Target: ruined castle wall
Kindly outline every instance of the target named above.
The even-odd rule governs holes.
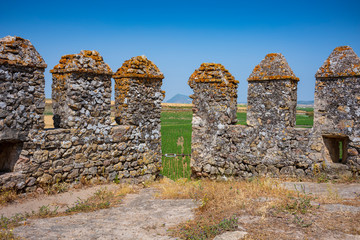
[[[66,55],[61,58],[58,64],[51,71],[53,75],[52,91],[54,115],[54,126],[64,128],[79,128],[94,129],[102,125],[107,125],[111,124],[110,120],[111,92],[111,80],[112,72],[110,68],[103,60],[97,51],[86,51],[82,50],[80,54]]]
[[[311,177],[323,171],[330,177],[338,177],[342,175],[359,175],[359,113],[359,101],[358,97],[359,89],[358,65],[359,61],[354,52],[346,54],[352,58],[330,56],[326,63],[336,63],[342,66],[329,66],[317,73],[315,100],[315,112],[314,127],[310,129],[300,129],[294,128],[295,124],[297,83],[299,79],[294,75],[282,54],[270,54],[257,66],[249,77],[247,126],[234,125],[220,119],[226,119],[226,113],[217,105],[228,106],[230,97],[226,98],[222,92],[212,92],[204,82],[199,82],[194,85],[191,76],[188,82],[194,91],[193,100],[194,107],[191,166],[194,176],[216,179],[232,177],[239,178],[248,178],[254,176],[269,176],[276,177],[282,175],[297,177]],[[325,69],[341,69],[345,75],[337,76],[332,75]],[[342,61],[335,61],[334,58],[346,59]]]
[[[0,99],[0,143],[8,140],[13,141],[21,139],[25,139],[28,131],[33,128],[40,129],[44,127],[44,121],[43,114],[45,106],[45,101],[44,86],[45,88],[44,71],[46,65],[44,61],[29,41],[18,37],[12,37],[8,36],[0,40],[0,88],[1,92]]]
[[[207,163],[210,162],[215,163],[220,161],[222,153],[217,150],[221,144],[221,137],[226,130],[225,128],[229,125],[235,124],[237,120],[236,117],[236,105],[237,93],[236,95],[237,82],[231,74],[220,64],[203,63],[189,78],[189,85],[194,90],[194,94],[190,96],[192,97],[194,106],[193,110],[192,149],[192,160],[191,164],[194,175],[198,177],[204,167],[206,174],[210,172],[213,165]]]
[[[146,121],[139,120],[138,124],[122,123],[118,126],[110,123],[110,113],[111,81],[112,71],[97,51],[81,51],[80,54],[68,55],[62,57],[58,65],[52,70],[53,76],[53,105],[55,114],[54,121],[55,129],[39,129],[37,125],[29,126],[21,139],[12,135],[19,144],[9,146],[0,142],[0,154],[1,160],[11,158],[12,169],[6,169],[0,165],[5,172],[0,174],[0,183],[1,189],[13,188],[23,191],[32,191],[40,187],[61,182],[75,183],[85,181],[111,181],[115,179],[132,181],[136,182],[155,178],[159,173],[161,166],[160,116],[161,108],[161,103],[164,93],[160,90],[163,76],[155,81],[151,78],[144,77],[131,86],[135,101],[127,103],[130,109],[138,109],[144,101],[143,112],[132,113],[138,116],[133,119],[141,119],[142,114],[146,116]],[[1,91],[1,98],[7,96],[7,91]],[[16,125],[11,125],[11,130],[18,130]],[[33,101],[30,107],[31,111],[36,106]],[[43,92],[44,86],[39,85]],[[15,115],[12,111],[9,115]],[[5,65],[0,65],[2,69]]]
[[[360,172],[360,159],[359,155],[360,149],[360,77],[360,59],[350,47],[345,46],[336,48],[320,68],[316,74],[315,95],[314,124],[314,131],[319,137],[319,141],[323,141],[322,155],[328,161],[333,161],[345,164],[354,172]],[[340,151],[342,151],[342,156],[340,156]]]
[[[160,168],[159,161],[154,157],[152,152],[146,151],[145,146],[139,146],[136,136],[138,132],[136,128],[128,126],[112,126],[94,131],[71,129],[57,129],[38,132],[34,130],[30,132],[28,137],[29,141],[24,142],[24,146],[13,172],[8,174],[8,178],[0,178],[0,184],[4,187],[14,187],[18,189],[25,189],[30,192],[40,186],[50,185],[59,182],[66,182],[70,183],[84,181],[111,181],[117,177],[119,179],[128,179],[136,181],[151,179],[158,174]]]
[[[297,81],[291,80],[279,80],[275,81],[267,80],[258,80],[256,81],[249,81],[248,86],[247,124],[253,126],[263,126],[268,125],[288,127],[294,127],[296,123],[296,113],[297,91]]]
[[[294,127],[296,123],[297,84],[299,80],[292,71],[283,55],[274,53],[273,54],[269,54],[262,60],[260,64],[255,67],[248,79],[248,95],[247,124],[251,126],[256,126],[260,127],[270,125],[268,126],[287,127]]]
[[[159,168],[161,167],[161,124],[160,120],[161,114],[161,103],[165,96],[165,92],[161,90],[163,75],[155,64],[144,56],[137,56],[125,61],[113,76],[115,80],[115,119],[118,124],[123,125],[135,126],[138,131],[137,141],[139,145],[144,151],[151,152],[153,159],[156,159],[156,163]]]

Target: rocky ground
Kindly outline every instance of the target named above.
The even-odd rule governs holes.
[[[23,226],[18,227],[14,229],[15,236],[27,239],[130,239],[174,239],[167,235],[167,229],[172,226],[189,219],[193,216],[193,210],[197,205],[191,200],[163,200],[155,199],[154,195],[155,189],[147,188],[142,190],[137,194],[128,194],[121,206],[88,213],[81,213],[69,216],[58,217],[32,220],[25,222]],[[59,198],[49,198],[47,203],[45,199],[41,199],[41,204],[46,203],[52,205],[73,203],[73,197],[80,193],[83,196],[91,195],[98,187],[80,191],[67,198],[70,193],[61,194]],[[17,205],[18,213],[27,206],[29,211],[36,206],[25,202]],[[14,207],[10,206],[1,210],[4,214],[8,209],[14,212]],[[33,203],[37,200],[29,200]]]
[[[143,188],[136,194],[128,194],[120,206],[88,213],[79,213],[74,215],[50,218],[28,220],[13,230],[15,236],[27,239],[173,239],[167,230],[171,227],[192,218],[197,204],[191,200],[162,200],[155,197],[156,190],[152,188]],[[360,184],[300,183],[286,182],[282,185],[290,189],[303,190],[308,193],[322,195],[332,193],[336,193],[339,197],[348,199],[355,202],[355,204],[325,204],[318,210],[325,214],[329,214],[329,218],[339,213],[343,214],[347,212],[352,214],[360,212],[360,200]],[[53,196],[43,196],[35,199],[31,199],[6,206],[0,209],[0,214],[9,216],[19,213],[35,211],[42,205],[57,206],[63,206],[58,211],[64,211],[66,206],[74,204],[79,198],[84,199],[92,195],[101,188],[114,189],[117,185],[112,184],[104,186],[97,186],[85,189],[71,191]],[[252,228],[269,225],[268,230],[273,232],[274,236],[286,236],[280,239],[303,239],[305,232],[292,230],[290,225],[281,229],[277,229],[277,225],[286,220],[280,218],[274,219],[265,219],[260,216],[249,216],[245,215],[239,217],[239,231],[228,232],[215,238],[219,239],[240,239],[250,233]],[[345,233],[326,229],[319,231],[317,239],[360,239],[360,235]],[[270,239],[266,235],[264,239]],[[337,219],[328,219],[332,221]]]

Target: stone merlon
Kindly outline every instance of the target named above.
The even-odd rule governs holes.
[[[194,72],[190,77],[188,82],[190,86],[191,87],[193,83],[222,83],[226,85],[230,84],[229,83],[237,85],[240,82],[236,80],[235,79],[223,65],[214,63],[202,63],[200,67],[194,71]]]
[[[360,60],[359,58],[350,46],[341,46],[334,49],[333,51],[324,63],[318,70],[315,76],[318,79],[322,78],[326,78],[347,77],[360,76]]]
[[[53,73],[61,73],[82,72],[100,74],[108,75],[112,75],[113,73],[110,67],[103,60],[102,56],[96,51],[83,50],[78,54],[66,55],[62,56],[59,62],[50,72]]]
[[[12,65],[41,68],[46,68],[47,66],[44,60],[36,50],[29,40],[24,39],[20,37],[12,36],[7,36],[0,39],[0,64],[3,65],[7,64]]]
[[[297,81],[300,79],[295,76],[295,75],[292,70],[289,66],[284,56],[280,53],[270,53],[265,56],[265,59],[262,60],[259,65],[256,66],[251,74],[248,79],[248,81],[253,81],[274,80],[293,80]]]
[[[114,75],[113,77],[116,78],[140,78],[159,79],[163,79],[164,75],[154,63],[146,58],[146,56],[136,56],[138,57],[134,57],[129,60],[125,61],[122,66],[117,71]]]

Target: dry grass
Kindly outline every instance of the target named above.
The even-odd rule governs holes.
[[[278,203],[287,198],[294,195],[294,192],[287,190],[280,186],[277,180],[268,178],[260,179],[255,179],[252,181],[233,181],[221,182],[206,180],[190,181],[186,179],[180,179],[175,182],[165,177],[162,181],[154,186],[161,190],[158,197],[163,198],[191,198],[200,202],[200,206],[199,210],[205,212],[211,212],[211,214],[223,218],[222,214],[230,211],[233,212],[233,209],[243,209],[245,208],[254,210],[256,212],[265,210],[265,205],[262,201],[262,199],[271,199],[271,204]],[[258,199],[258,201],[253,201],[254,199]]]
[[[79,199],[74,205],[69,207],[66,211],[66,215],[71,213],[86,212],[96,211],[97,210],[117,206],[128,193],[133,193],[137,192],[138,188],[132,185],[125,184],[121,184],[116,190],[110,191],[105,188],[101,189],[94,193],[94,195],[85,200]]]
[[[181,107],[179,108],[183,107],[188,108],[192,108],[192,104],[175,103],[163,103],[165,102],[161,103],[162,107]]]
[[[136,193],[138,192],[141,187],[137,186],[138,185],[121,184],[120,184],[119,188],[117,188],[114,192],[115,195],[122,197],[126,196],[127,194]]]
[[[75,214],[81,212],[89,212],[98,210],[106,208],[114,207],[120,204],[125,196],[130,193],[137,193],[141,187],[136,185],[123,184],[119,184],[118,188],[111,191],[106,188],[103,188],[97,191],[91,196],[87,199],[78,199],[78,201],[72,205],[64,212],[57,212],[58,207],[56,206],[50,207],[49,205],[45,205],[39,208],[38,211],[32,211],[31,213],[21,214],[17,214],[12,217],[8,218],[3,216],[0,217],[0,239],[18,239],[13,235],[12,230],[13,228],[22,224],[27,224],[27,220],[30,219],[46,218],[53,217],[70,215]],[[56,194],[57,192],[51,193]]]
[[[15,190],[7,190],[5,191],[1,191],[0,194],[0,206],[6,205],[12,202],[18,198],[18,195]]]
[[[339,234],[352,234],[356,235],[360,233],[360,213],[338,212],[328,212],[313,203],[315,201],[321,203],[345,203],[334,190],[329,189],[327,196],[317,197],[310,194],[306,194],[300,189],[293,191],[287,190],[279,185],[279,180],[271,179],[255,179],[251,181],[240,181],[218,182],[206,180],[190,181],[186,179],[180,179],[175,182],[165,178],[154,185],[159,191],[158,197],[167,199],[176,198],[192,198],[198,202],[199,206],[196,210],[195,218],[172,229],[173,236],[185,239],[210,239],[224,231],[236,230],[238,225],[244,227],[248,233],[246,239],[274,239],[274,235],[278,239],[319,239],[326,235]],[[350,205],[358,204],[360,199],[355,199]]]
[[[220,230],[213,232],[213,229],[225,222],[230,222],[236,216],[243,213],[245,211],[249,214],[260,216],[265,216],[270,208],[280,207],[289,196],[295,196],[293,192],[287,190],[279,186],[279,183],[273,179],[257,179],[250,181],[219,182],[207,180],[189,181],[186,179],[181,179],[175,182],[165,178],[161,182],[153,185],[160,190],[158,197],[167,199],[176,198],[191,198],[195,200],[199,203],[199,207],[196,211],[196,218],[173,229],[174,236],[189,239],[206,239],[220,233]]]
[[[51,115],[44,115],[45,128],[54,128],[53,121],[52,117],[54,116]]]

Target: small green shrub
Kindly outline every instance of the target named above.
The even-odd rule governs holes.
[[[226,219],[224,219],[217,224],[211,225],[198,225],[194,228],[195,227],[187,227],[186,223],[180,230],[180,233],[183,239],[192,239],[196,240],[211,239],[220,234],[226,231],[233,231],[237,229],[238,225],[238,220],[234,215],[233,217]]]
[[[38,212],[34,212],[33,210],[32,215],[35,216],[42,218],[51,217],[58,215],[56,214],[58,214],[57,209],[58,211],[58,206],[56,206],[54,210],[51,210],[49,205],[44,205],[40,207]]]
[[[301,192],[296,189],[296,185],[295,187],[297,194],[294,198],[294,196],[289,196],[289,199],[290,201],[286,203],[285,210],[289,212],[294,215],[298,213],[304,214],[308,212],[308,211],[314,207],[311,204],[311,202],[314,198],[310,195],[312,194],[308,194],[305,192],[305,188],[302,184],[301,186]]]

